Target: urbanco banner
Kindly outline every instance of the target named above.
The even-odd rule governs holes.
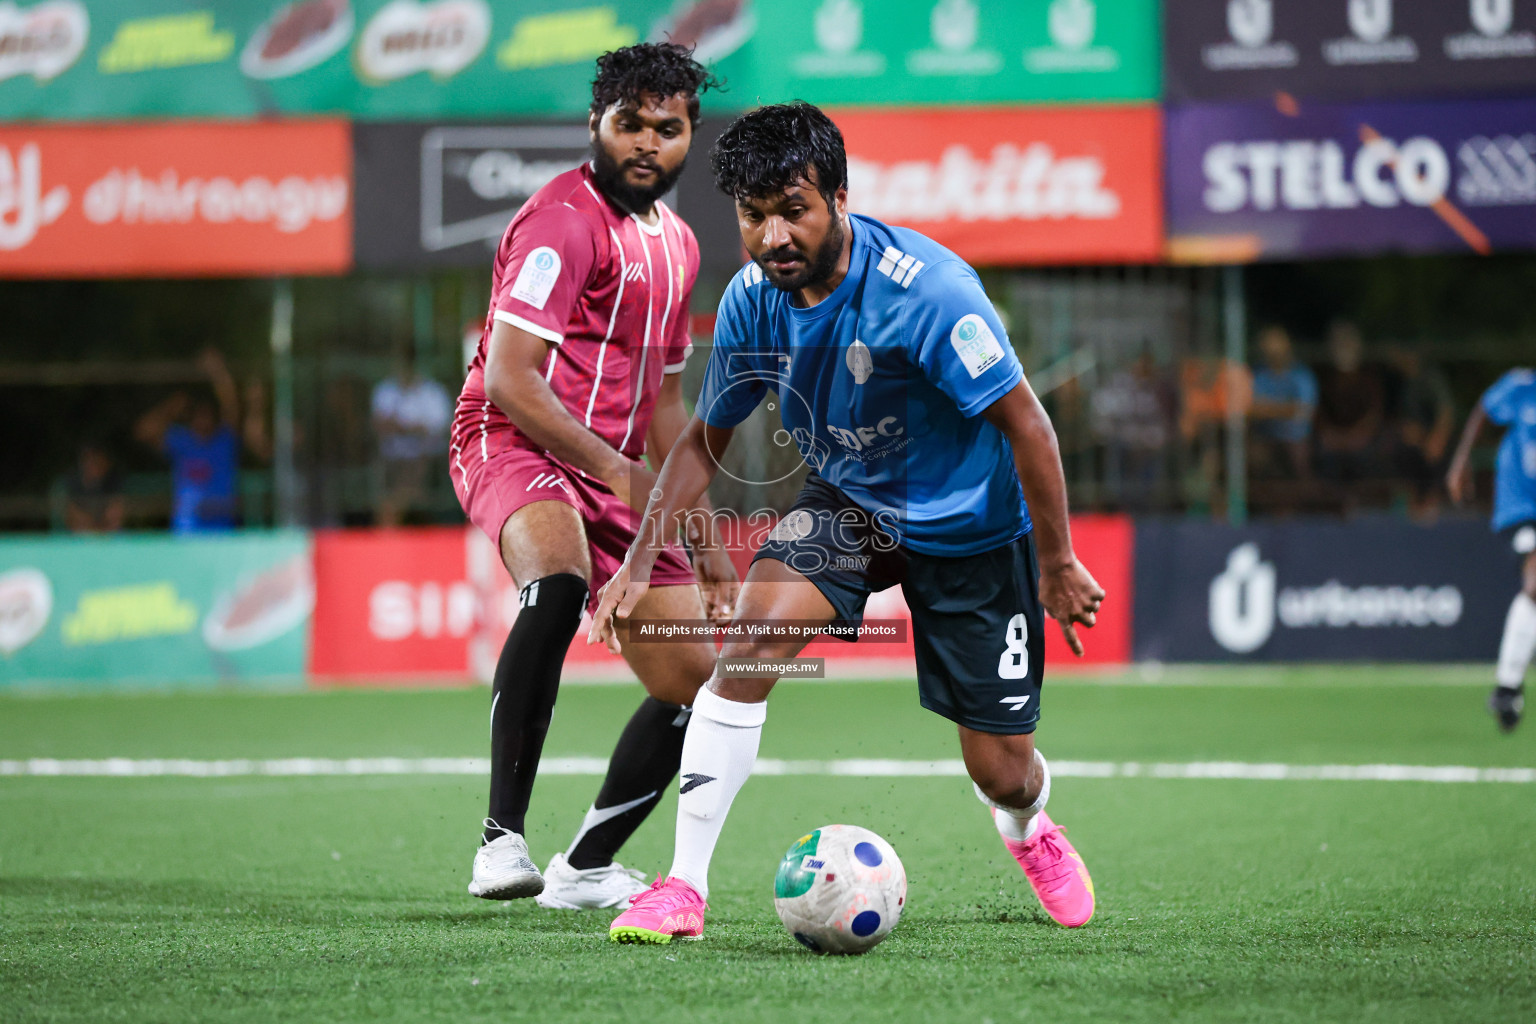
[[[341,273],[350,268],[352,249],[352,155],[348,124],[320,119],[302,122],[0,127],[0,277],[236,276]]]
[[[1356,104],[1301,102],[1171,106],[1167,111],[1168,221],[1170,256],[1176,262],[1216,262],[1393,252],[1485,252],[1536,248],[1536,98]]]
[[[1136,607],[1133,654],[1138,661],[1494,661],[1508,604],[1518,588],[1518,567],[1507,546],[1480,521],[1446,521],[1430,527],[1383,519],[1350,522],[1298,521],[1236,528],[1210,523],[1145,520],[1137,523],[1135,555]]]
[[[1163,6],[1166,98],[1176,101],[1269,98],[1280,92],[1303,98],[1348,99],[1445,95],[1459,93],[1521,93],[1536,89],[1536,5],[1524,0],[1169,0]]]
[[[58,684],[197,685],[248,683],[272,677],[299,678],[304,670],[315,591],[308,535],[297,531],[247,532],[205,536],[131,535],[0,540],[0,689]]]
[[[915,228],[976,265],[1155,261],[1162,252],[1161,127],[1160,110],[1148,104],[1110,107],[876,111],[867,109],[830,112],[844,134],[848,156],[850,209],[887,222]]]
[[[239,118],[327,114],[366,120],[496,119],[582,114],[588,107],[596,57],[636,42],[669,40],[689,46],[728,86],[703,100],[711,110],[725,111],[796,98],[822,103],[951,105],[956,103],[1152,100],[1158,95],[1158,0],[774,0],[276,0],[6,0],[0,4],[0,119]]]

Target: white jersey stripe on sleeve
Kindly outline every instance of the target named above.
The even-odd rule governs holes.
[[[552,329],[532,322],[518,315],[502,310],[495,310],[494,319],[518,328],[544,340],[559,344],[563,342],[563,335],[559,332]]]

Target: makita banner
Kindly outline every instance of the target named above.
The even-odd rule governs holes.
[[[1162,244],[1162,200],[1160,186],[1160,116],[1155,106],[1128,106],[1111,108],[859,111],[832,111],[847,143],[850,209],[920,231],[976,264],[1148,262],[1158,259]]]
[[[0,277],[222,276],[341,273],[350,268],[352,232],[351,144],[346,123],[324,120],[280,123],[0,127]]]
[[[1344,99],[1390,96],[1431,96],[1471,92],[1518,93],[1536,89],[1536,5],[1526,0],[1168,0],[1164,5],[1165,90],[1169,100],[1269,98],[1281,93],[1296,97]]]
[[[525,201],[553,178],[590,158],[589,130],[585,119],[504,124],[359,124],[352,127],[356,184],[356,249],[358,264],[366,268],[405,270],[436,266],[490,267],[490,261],[507,226]],[[714,268],[722,278],[736,271],[743,259],[731,201],[713,189],[708,168],[707,151],[728,121],[705,117],[696,132],[691,161],[666,201],[690,225],[699,241],[704,272]]]
[[[1209,523],[1143,521],[1136,524],[1134,657],[1140,661],[1491,661],[1496,655],[1506,610],[1518,586],[1518,564],[1506,545],[1480,521],[1445,522],[1429,527],[1385,520],[1351,522],[1289,522],[1238,529]]]
[[[1169,256],[1176,262],[1223,262],[1388,252],[1485,252],[1536,248],[1536,99],[1353,104],[1252,103],[1171,107],[1167,113]]]

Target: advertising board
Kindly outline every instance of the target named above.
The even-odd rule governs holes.
[[[1167,98],[1175,101],[1269,98],[1280,92],[1300,98],[1353,99],[1487,93],[1518,94],[1536,88],[1536,7],[1521,0],[1168,0],[1164,5],[1164,61]]]
[[[1138,661],[1491,661],[1496,653],[1508,603],[1518,587],[1518,566],[1506,547],[1482,522],[1443,522],[1432,527],[1385,519],[1353,522],[1283,522],[1240,529],[1199,522],[1143,521],[1136,525],[1136,615],[1133,650]]]
[[[193,537],[157,535],[20,539],[0,538],[0,689],[53,683],[174,685],[241,684],[274,677],[299,678],[304,671],[315,590],[308,535],[297,531],[249,532]]]
[[[1536,99],[1485,99],[1427,102],[1333,103],[1295,102],[1176,106],[1166,111],[1169,255],[1174,262],[1216,262],[1364,254],[1384,251],[1485,253],[1536,247]]]
[[[350,268],[352,251],[352,158],[349,125],[338,120],[250,123],[0,127],[0,277],[224,276],[339,273]]]

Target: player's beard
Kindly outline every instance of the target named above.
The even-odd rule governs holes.
[[[838,218],[834,215],[820,246],[811,257],[792,248],[783,248],[764,252],[754,257],[768,281],[780,290],[792,292],[826,282],[835,273],[843,248],[844,232]],[[806,266],[797,272],[787,274],[769,267],[766,262],[772,259],[797,258],[806,259]]]
[[[637,186],[626,181],[625,173],[632,164],[628,161],[621,163],[615,160],[599,142],[593,146],[593,176],[599,188],[606,196],[625,209],[637,213],[648,212],[655,201],[671,191],[686,165],[686,158],[668,173],[659,163],[647,162],[657,170],[654,179],[649,185]]]

